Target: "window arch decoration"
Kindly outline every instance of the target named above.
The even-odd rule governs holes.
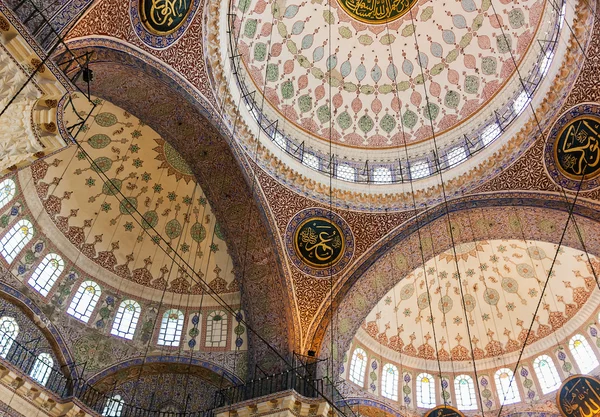
[[[157,343],[160,345],[169,346],[179,346],[181,336],[184,322],[184,315],[180,310],[174,309],[166,310],[163,315]]]
[[[0,182],[0,207],[3,207],[13,199],[16,193],[16,184],[12,179],[8,178]]]
[[[541,355],[534,360],[533,367],[541,387],[543,393],[545,394],[557,390],[561,384],[561,380],[557,370],[553,361],[548,355]]]
[[[354,351],[351,360],[349,372],[349,377],[350,381],[360,386],[364,385],[366,367],[367,363],[367,355],[365,351],[361,348],[357,347]]]
[[[15,319],[11,317],[5,316],[0,318],[0,357],[6,358],[9,351],[19,332],[19,327]]]
[[[36,359],[36,360],[30,374],[31,378],[33,379],[42,385],[45,385],[50,375],[54,362],[50,354],[46,353],[40,353]]]
[[[33,237],[34,231],[32,224],[27,219],[22,219],[13,225],[13,226],[0,240],[0,254],[10,265],[26,245],[30,242]]]
[[[130,340],[133,338],[141,311],[141,307],[135,300],[128,299],[121,302],[114,320],[111,334],[120,337]]]
[[[205,347],[226,347],[227,343],[227,328],[228,322],[227,314],[222,311],[213,311],[207,316]]]
[[[93,281],[89,280],[83,282],[79,287],[68,308],[67,313],[86,324],[88,322],[101,294],[101,289],[99,285]]]
[[[120,417],[122,413],[124,402],[121,396],[117,394],[108,399],[108,400],[103,411],[102,416],[109,417]]]
[[[456,400],[457,408],[460,410],[473,410],[477,409],[477,405],[475,391],[475,387],[474,382],[471,376],[467,375],[459,375],[454,379],[454,383]]]
[[[386,398],[396,401],[398,400],[398,395],[399,373],[398,369],[395,365],[391,364],[385,364],[382,370],[382,388],[381,386],[382,395]]]
[[[65,264],[62,258],[58,255],[54,253],[51,253],[46,255],[36,268],[27,283],[31,286],[43,296],[47,296],[50,290],[63,271]]]
[[[520,401],[520,394],[518,389],[517,384],[513,371],[507,368],[502,368],[495,372],[495,380],[497,392],[500,400],[501,405],[504,405],[516,403]]]
[[[582,374],[590,372],[599,365],[597,357],[587,340],[582,334],[576,334],[569,340],[569,348]]]
[[[436,405],[435,392],[435,381],[433,376],[427,373],[422,373],[417,376],[416,381],[416,385],[417,403],[418,407],[428,408],[432,407]]]

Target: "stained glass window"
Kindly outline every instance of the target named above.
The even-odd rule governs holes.
[[[416,385],[417,403],[418,407],[428,408],[432,407],[436,405],[435,392],[435,382],[433,376],[426,373],[422,373],[417,376],[416,381]]]
[[[19,327],[17,323],[14,318],[5,316],[0,319],[0,356],[5,359],[13,343],[17,336],[19,331]]]
[[[226,347],[227,343],[227,315],[222,311],[212,311],[207,318],[207,325],[205,345],[207,347]]]
[[[120,305],[114,320],[111,334],[131,340],[133,338],[140,314],[141,308],[139,304],[132,300],[124,300]]]
[[[28,220],[22,219],[17,222],[0,240],[0,253],[8,263],[12,263],[13,261],[32,238],[34,230],[32,225]]]
[[[500,401],[501,405],[512,404],[520,401],[520,396],[518,388],[516,379],[514,377],[513,371],[507,368],[502,368],[495,373],[495,377],[496,387]]]
[[[15,197],[16,187],[15,182],[11,179],[4,179],[0,184],[0,207],[2,207],[11,201]]]
[[[458,375],[454,380],[456,400],[457,408],[461,410],[472,410],[477,409],[476,397],[475,392],[475,387],[473,379],[467,375]]]
[[[547,355],[541,355],[534,360],[533,367],[538,379],[542,390],[544,394],[554,391],[561,385],[561,381],[558,372],[552,359]]]
[[[570,350],[582,374],[583,373],[588,373],[598,366],[599,364],[598,360],[590,345],[583,335],[577,334],[570,339],[569,346]]]
[[[358,385],[363,386],[364,384],[365,375],[367,360],[367,355],[365,351],[360,348],[355,348],[351,361],[349,372],[349,380]]]
[[[87,324],[99,298],[101,294],[101,289],[99,285],[92,281],[87,280],[83,282],[79,287],[68,308],[67,313]]]
[[[386,364],[383,368],[382,373],[382,395],[387,398],[396,401],[398,400],[398,379],[399,373],[398,368],[394,365],[390,364]]]
[[[184,315],[180,310],[172,309],[165,312],[162,319],[158,340],[158,345],[174,346],[178,346],[180,341],[184,322]]]
[[[43,296],[47,296],[50,290],[64,269],[64,261],[59,255],[52,253],[46,255],[37,267],[29,279],[27,283],[36,290]]]
[[[45,385],[49,377],[54,363],[52,357],[47,353],[42,353],[38,355],[31,371],[30,376],[35,380],[42,385]]]

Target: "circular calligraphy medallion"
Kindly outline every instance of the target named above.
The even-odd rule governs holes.
[[[445,405],[441,405],[431,409],[427,411],[424,417],[465,417],[463,413],[457,409],[451,406]]]
[[[286,247],[288,254],[293,262],[299,269],[308,274],[319,277],[326,277],[331,274],[335,274],[342,270],[351,260],[354,249],[354,240],[350,229],[346,222],[339,216],[323,209],[314,208],[305,210],[295,215],[288,225],[286,232]]]
[[[586,415],[592,416],[596,416],[600,414],[600,381],[591,375],[574,375],[566,379],[561,386],[556,395],[556,402],[559,410],[563,417],[578,417]]]
[[[198,7],[200,2],[197,0],[130,0],[130,17],[134,30],[139,38],[147,45],[156,49],[163,49],[169,47],[181,37],[187,30]]]
[[[367,24],[382,24],[391,22],[403,16],[413,7],[417,0],[369,0],[365,1],[359,0],[337,0],[341,7],[353,18]]]
[[[160,35],[166,35],[171,33],[181,26],[191,10],[192,0],[139,0],[139,11],[142,23],[151,32]]]
[[[546,143],[544,159],[547,171],[554,181],[562,187],[575,191],[581,187],[581,191],[587,191],[600,186],[600,104],[594,103],[583,103],[573,107],[559,117],[551,129]]]

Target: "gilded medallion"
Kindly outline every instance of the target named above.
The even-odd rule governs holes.
[[[337,0],[341,7],[352,17],[362,22],[370,24],[382,24],[391,22],[403,16],[413,7],[417,0]]]
[[[348,264],[352,257],[354,249],[354,238],[348,225],[341,217],[334,213],[318,208],[312,208],[300,212],[294,216],[287,226],[285,242],[288,254],[293,263],[301,270],[307,274],[319,277],[325,277],[339,272]]]
[[[334,265],[340,260],[344,247],[344,237],[339,227],[327,219],[319,217],[315,217],[305,221],[300,225],[296,231],[294,241],[295,249],[298,255],[304,262],[313,267],[318,268],[327,268]]]
[[[550,130],[545,147],[544,161],[549,175],[559,186],[572,190],[588,191],[600,187],[600,103],[581,103],[569,109],[558,118]]]
[[[596,417],[600,416],[600,381],[592,376],[586,375],[575,375],[566,379],[557,393],[556,398],[557,405],[560,412],[564,417]]]
[[[457,409],[451,406],[445,405],[441,405],[429,410],[423,417],[464,417],[463,413]]]
[[[600,174],[600,117],[589,115],[582,115],[572,120],[562,128],[554,145],[554,156],[558,167],[565,175],[575,179],[590,179],[595,177]]]
[[[177,30],[182,24],[188,15],[192,7],[193,0],[140,0],[140,18],[146,29],[155,34],[162,35],[167,35]]]

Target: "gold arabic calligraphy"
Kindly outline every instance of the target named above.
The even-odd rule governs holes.
[[[187,15],[191,6],[192,0],[142,0],[141,6],[144,23],[152,30],[159,33],[169,33],[177,29]]]
[[[600,173],[600,122],[594,119],[586,117],[576,119],[570,123],[562,130],[556,143],[555,157],[559,166],[564,174],[575,179],[581,179],[582,174],[588,179]]]
[[[417,0],[338,0],[341,6],[353,17],[365,23],[384,23],[393,21],[407,13]]]
[[[559,407],[564,416],[571,417],[595,417],[600,415],[600,384],[595,380],[584,376],[580,376],[570,380],[565,383],[559,392]]]
[[[317,218],[313,218],[301,225],[297,231],[296,244],[296,249],[303,260],[313,266],[320,267],[327,267],[338,261],[341,256],[343,249],[343,238],[338,228],[326,219]]]

